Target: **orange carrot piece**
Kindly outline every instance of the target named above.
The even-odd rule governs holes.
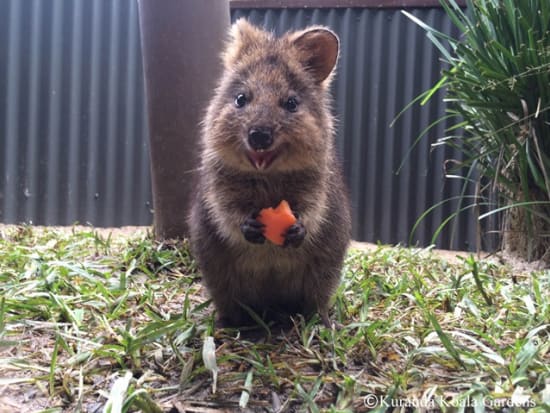
[[[257,218],[258,221],[265,225],[263,232],[264,236],[273,243],[277,245],[284,245],[286,231],[296,222],[296,219],[292,212],[288,203],[286,200],[282,200],[276,208],[265,208],[261,210]]]

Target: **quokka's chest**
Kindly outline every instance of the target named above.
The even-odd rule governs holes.
[[[306,248],[303,245],[297,248],[289,247],[284,247],[273,244],[266,240],[264,244],[257,245],[245,242],[237,247],[239,251],[234,257],[234,266],[239,270],[245,273],[254,274],[261,276],[295,274],[304,272],[309,263],[310,258]]]
[[[236,209],[246,209],[251,207],[262,208],[278,205],[280,201],[285,200],[294,208],[309,204],[319,192],[325,189],[324,180],[318,171],[306,171],[290,173],[267,174],[263,176],[258,176],[230,171],[217,171],[210,181],[209,187],[216,195],[218,201]]]

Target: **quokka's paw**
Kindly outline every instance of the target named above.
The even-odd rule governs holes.
[[[306,235],[306,230],[302,222],[299,220],[286,231],[285,238],[284,245],[285,247],[290,246],[297,248],[301,245]]]
[[[257,244],[262,244],[266,241],[263,233],[264,224],[260,223],[256,218],[257,214],[253,214],[249,217],[248,217],[240,227],[245,239],[249,242]]]

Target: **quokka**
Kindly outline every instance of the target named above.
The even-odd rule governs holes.
[[[266,318],[280,320],[294,314],[312,315],[317,311],[325,325],[329,325],[329,301],[339,282],[344,257],[350,238],[350,217],[348,197],[335,155],[334,142],[334,121],[330,108],[329,86],[338,57],[339,41],[335,33],[324,27],[316,26],[300,31],[290,32],[279,38],[241,19],[232,26],[226,50],[223,55],[224,73],[204,118],[201,142],[201,161],[196,195],[189,218],[191,246],[203,275],[203,280],[215,304],[219,326],[238,326],[251,322],[249,309]],[[274,245],[265,239],[262,226],[256,218],[261,209],[277,205],[282,200],[287,200],[298,221],[284,233],[284,246]]]

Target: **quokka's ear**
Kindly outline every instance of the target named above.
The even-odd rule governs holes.
[[[260,46],[269,36],[266,32],[249,23],[246,19],[240,17],[231,27],[229,33],[229,41],[223,56],[224,65],[228,68],[233,66],[241,56]]]
[[[310,72],[317,83],[321,83],[327,79],[332,73],[338,59],[339,49],[339,40],[336,34],[330,30],[324,27],[312,27],[303,31],[290,34],[290,41],[295,46],[299,53],[299,59],[309,73]]]

